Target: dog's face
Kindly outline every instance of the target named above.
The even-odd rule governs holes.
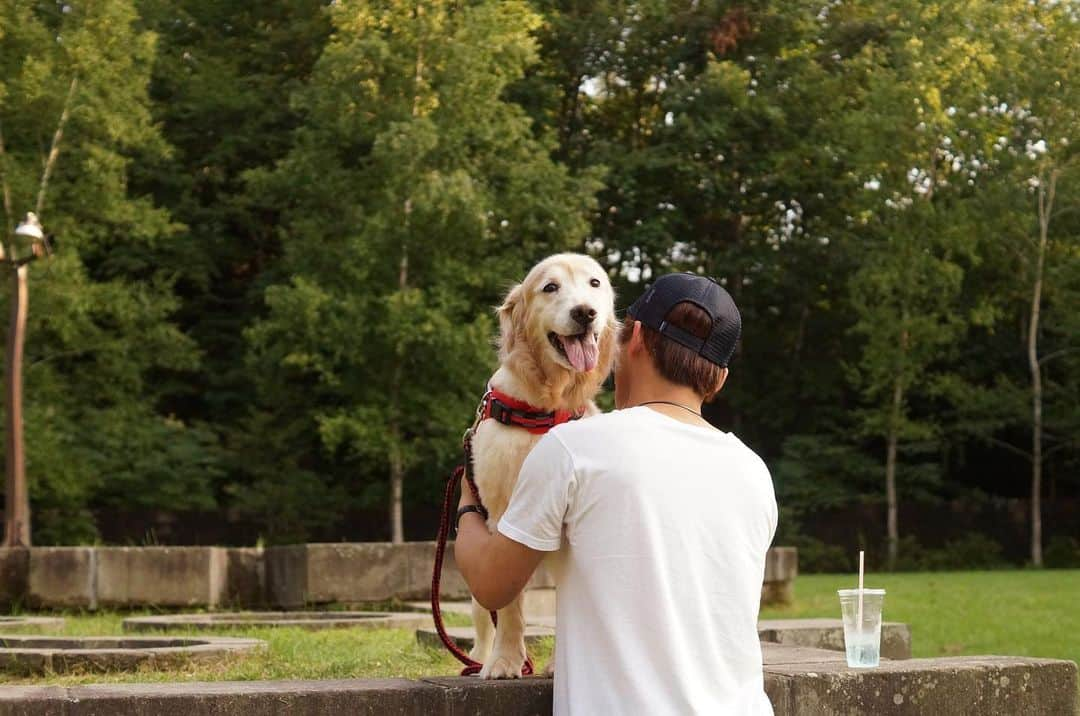
[[[532,356],[546,375],[559,368],[576,373],[589,373],[599,370],[605,376],[610,369],[616,322],[614,314],[614,293],[606,273],[596,261],[587,256],[576,254],[559,254],[546,259],[535,266],[522,283],[512,289],[499,311],[501,334],[501,356],[505,361],[522,342],[527,345]]]

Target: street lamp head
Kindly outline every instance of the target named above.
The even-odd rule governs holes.
[[[19,224],[15,230],[16,236],[28,237],[33,239],[44,240],[44,233],[37,215],[33,212],[28,212],[25,220]]]
[[[51,245],[43,230],[37,215],[33,212],[28,212],[24,221],[17,226],[14,233],[15,239],[13,243],[11,260],[18,264],[25,263],[39,257],[51,254]]]

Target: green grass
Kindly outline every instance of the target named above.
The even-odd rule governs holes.
[[[264,653],[230,659],[210,665],[192,664],[185,668],[166,670],[144,670],[132,672],[53,674],[35,677],[13,676],[0,672],[0,685],[72,685],[90,683],[108,683],[177,681],[372,678],[440,676],[456,675],[462,667],[446,650],[419,646],[411,629],[333,629],[314,631],[290,628],[261,628],[207,632],[187,631],[168,632],[168,636],[197,635],[252,637],[266,641],[268,646]],[[86,636],[123,635],[122,622],[125,617],[139,614],[100,613],[96,614],[65,614],[65,628],[55,635]],[[540,667],[547,663],[554,643],[550,640],[529,652]],[[446,622],[451,625],[471,623],[460,615],[446,614]],[[155,632],[132,636],[159,636]]]
[[[914,656],[971,655],[991,654],[1036,656],[1080,660],[1080,570],[873,574],[866,586],[886,588],[885,619],[911,625]],[[264,628],[214,632],[221,635],[247,636],[265,640],[269,645],[265,653],[212,665],[197,665],[165,671],[146,670],[134,673],[93,673],[54,675],[32,678],[0,675],[0,684],[60,684],[224,680],[418,677],[456,674],[461,666],[443,650],[418,646],[412,630],[374,630],[352,629],[313,631]],[[763,609],[762,618],[839,617],[839,605],[835,589],[853,586],[851,575],[804,575],[796,580],[796,602],[788,607]],[[121,635],[123,614],[67,614],[64,634],[92,636]],[[530,651],[538,665],[546,665],[553,644],[549,641]],[[447,614],[448,623],[464,624],[467,618]]]
[[[886,621],[906,622],[912,629],[913,656],[926,657],[961,655],[1018,655],[1065,659],[1080,662],[1080,570],[1015,570],[1005,571],[874,574],[867,579],[866,587],[886,588],[884,611]],[[836,589],[856,586],[854,575],[805,575],[797,578],[795,585],[795,603],[788,607],[762,609],[762,618],[840,617]]]

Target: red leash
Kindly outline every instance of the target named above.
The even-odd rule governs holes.
[[[454,501],[458,485],[463,476],[477,503],[481,503],[478,490],[468,468],[471,464],[471,444],[472,428],[466,433],[463,443],[465,458],[464,463],[456,467],[447,483],[438,534],[431,588],[431,604],[433,618],[436,630],[442,642],[454,657],[465,665],[460,675],[467,676],[478,674],[484,665],[475,661],[459,647],[447,633],[443,621],[440,604],[440,589],[441,575],[447,539],[451,522],[455,518]],[[533,675],[533,663],[527,655],[522,670],[523,675]],[[490,614],[493,624],[497,627],[497,613],[491,610]]]
[[[584,415],[584,409],[575,412],[564,410],[550,412],[544,411],[498,390],[489,385],[477,409],[473,425],[465,434],[463,440],[464,461],[453,472],[447,483],[438,534],[431,589],[431,607],[436,630],[441,640],[452,655],[465,665],[461,675],[473,675],[479,673],[483,666],[464,653],[448,635],[444,627],[440,605],[440,588],[441,574],[449,528],[456,515],[453,502],[459,482],[464,478],[478,505],[482,506],[479,492],[471,474],[472,464],[472,437],[480,422],[487,419],[493,419],[502,424],[522,428],[533,434],[543,434],[556,425],[578,419]],[[527,654],[522,670],[523,675],[534,674],[534,666]],[[491,611],[490,615],[493,623],[497,628],[497,612]]]

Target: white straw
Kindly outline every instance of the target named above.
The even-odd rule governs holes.
[[[860,550],[859,555],[858,599],[858,607],[857,628],[861,633],[863,626],[863,600],[864,578],[864,551]]]

